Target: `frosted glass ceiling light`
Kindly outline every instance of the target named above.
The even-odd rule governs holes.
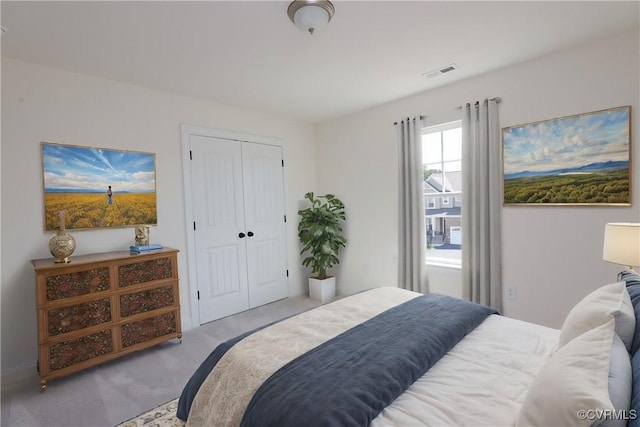
[[[316,30],[326,26],[333,16],[335,12],[335,8],[331,2],[327,0],[296,0],[289,5],[287,13],[292,22],[299,28],[312,34]]]

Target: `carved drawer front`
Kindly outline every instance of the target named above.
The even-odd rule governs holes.
[[[156,338],[177,332],[176,316],[176,312],[173,311],[162,315],[134,322],[126,323],[122,325],[121,330],[122,347],[124,348]]]
[[[171,257],[167,257],[146,261],[120,265],[118,268],[118,279],[119,287],[124,287],[157,280],[167,279],[173,277],[173,267]]]
[[[46,277],[46,297],[47,301],[53,301],[98,292],[106,291],[110,289],[109,272],[109,268],[106,266],[84,271],[62,274],[51,275]]]
[[[70,340],[57,343],[51,344],[49,349],[50,357],[49,366],[51,370],[59,370],[77,363],[104,355],[114,351],[111,328],[93,334]]]
[[[49,336],[54,336],[65,333],[80,330],[88,327],[110,322],[112,321],[110,299],[109,297],[65,307],[48,310],[47,315],[48,332]]]
[[[136,314],[167,307],[174,305],[174,291],[173,284],[130,294],[124,294],[120,296],[120,313],[121,317],[127,317]]]

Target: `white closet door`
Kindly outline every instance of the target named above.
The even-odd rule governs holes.
[[[197,283],[199,298],[199,319],[201,324],[245,310],[249,308],[247,277],[247,264],[246,237],[242,238],[240,233],[245,233],[242,164],[242,146],[240,142],[190,134],[193,209],[195,224],[195,236]]]
[[[285,231],[285,216],[282,156],[282,147],[253,143],[243,143],[243,161],[245,221],[247,233],[247,264],[250,308],[288,297],[288,292]]]

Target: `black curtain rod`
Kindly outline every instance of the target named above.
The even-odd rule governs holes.
[[[490,101],[494,101],[498,103],[501,102],[501,97],[496,97],[488,99]],[[426,116],[420,115],[422,116],[419,116],[421,120],[424,120]],[[456,108],[458,109],[462,109],[464,105],[460,105]],[[393,122],[394,126],[398,125],[398,122]],[[476,106],[479,102],[480,101],[476,101]],[[407,120],[410,120],[410,118],[407,118]],[[471,104],[467,104],[465,105],[469,105]]]
[[[501,97],[496,97],[488,99],[490,101],[494,101],[498,103],[501,101]],[[461,109],[465,106],[463,105],[460,105],[456,108],[459,109]],[[475,105],[478,105],[479,101],[477,101],[476,100]],[[469,103],[464,105],[472,105]]]
[[[427,117],[423,115],[421,115],[418,117],[422,120],[423,120]],[[394,124],[393,122],[394,126],[398,124],[398,122],[394,122]],[[408,116],[406,120],[409,121],[410,119]],[[415,118],[414,119],[415,121]]]

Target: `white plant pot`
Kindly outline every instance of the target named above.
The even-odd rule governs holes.
[[[309,278],[309,290],[310,298],[323,302],[327,302],[331,300],[335,297],[336,287],[336,282],[335,277],[330,277],[322,280],[313,278]]]

